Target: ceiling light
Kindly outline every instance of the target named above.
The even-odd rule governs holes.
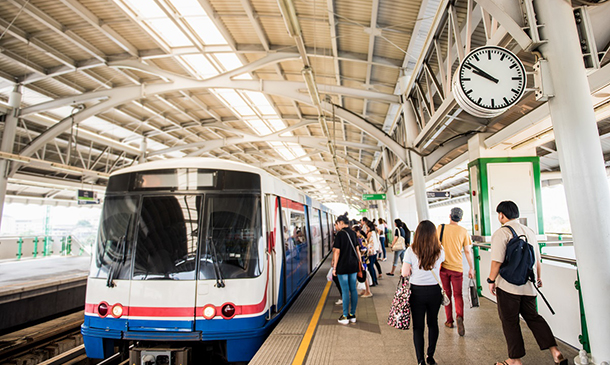
[[[292,0],[278,0],[278,4],[280,8],[281,13],[286,25],[288,32],[291,37],[297,37],[301,35],[301,30],[300,26]]]
[[[305,66],[302,70],[302,74],[304,78],[307,88],[313,103],[315,107],[319,107],[321,103],[320,95],[317,89],[314,76],[313,71],[309,66]]]

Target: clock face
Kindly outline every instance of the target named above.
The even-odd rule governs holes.
[[[468,104],[472,104],[479,109],[497,111],[505,109],[517,103],[524,93],[526,85],[526,76],[523,64],[513,53],[503,48],[492,46],[485,46],[472,51],[462,62],[458,71],[458,84],[460,97],[465,98]]]

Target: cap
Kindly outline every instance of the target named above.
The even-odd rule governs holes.
[[[450,217],[454,222],[458,222],[462,220],[463,215],[463,211],[462,209],[458,207],[455,207],[451,209]]]

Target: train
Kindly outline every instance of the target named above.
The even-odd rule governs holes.
[[[93,252],[87,284],[84,322],[81,329],[88,358],[107,358],[116,352],[115,348],[125,349],[131,346],[130,364],[187,364],[189,358],[217,359],[228,362],[247,362],[252,358],[279,319],[331,250],[335,216],[330,209],[263,170],[245,164],[213,158],[182,158],[141,163],[115,172],[109,177],[101,215],[98,236]]]

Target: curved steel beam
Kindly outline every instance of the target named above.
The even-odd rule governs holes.
[[[348,174],[347,178],[350,181],[361,187],[366,191],[371,193],[375,192],[367,183]],[[285,175],[281,178],[291,179],[289,178],[304,178],[304,175],[300,174],[294,174],[292,175]],[[330,180],[334,180],[336,177],[335,175],[327,174],[320,174],[319,177]],[[309,183],[302,183],[305,185],[315,185],[315,183],[307,182]],[[318,175],[315,176],[318,177]],[[300,185],[302,184],[297,184]]]
[[[431,168],[435,165],[444,157],[449,153],[462,146],[466,145],[468,142],[469,136],[463,136],[445,144],[437,149],[432,153],[424,158],[426,161],[426,166]]]

